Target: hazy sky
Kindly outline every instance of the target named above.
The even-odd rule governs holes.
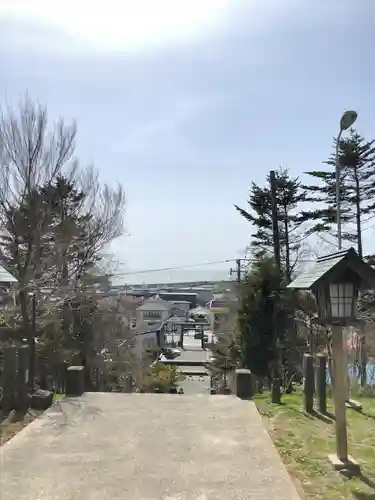
[[[0,84],[1,100],[17,101],[25,91],[48,106],[50,117],[76,118],[78,125],[78,154],[83,163],[95,162],[105,182],[120,181],[128,194],[126,225],[130,234],[112,245],[116,256],[127,268],[146,269],[228,259],[242,256],[249,241],[250,227],[234,210],[233,204],[245,204],[250,181],[261,183],[269,170],[285,164],[294,175],[319,167],[331,152],[332,137],[337,131],[339,119],[344,108],[356,109],[359,114],[357,130],[369,138],[375,137],[374,0],[136,0],[76,1],[0,0]],[[364,242],[371,247],[370,229]]]

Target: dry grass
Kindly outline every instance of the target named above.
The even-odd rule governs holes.
[[[345,477],[334,470],[327,457],[329,453],[335,453],[335,428],[333,419],[319,414],[309,415],[302,411],[302,393],[297,393],[290,395],[284,395],[282,405],[271,405],[269,395],[259,395],[254,399],[261,414],[289,472],[297,481],[300,487],[302,498],[321,500],[375,500],[375,399],[359,399],[363,405],[362,413],[349,409],[347,413],[348,417],[349,449],[350,454],[360,463],[362,476],[350,478]],[[330,401],[328,410],[332,411],[332,406]]]
[[[24,415],[20,415],[13,412],[6,416],[0,413],[0,446],[2,445],[10,439],[24,428],[42,413],[41,411],[32,410],[28,412]]]
[[[6,415],[0,410],[0,446],[10,439],[19,432],[41,414],[44,411],[29,409],[25,415],[16,413],[17,412],[13,411]],[[58,400],[66,396],[62,394],[54,393],[54,401]]]

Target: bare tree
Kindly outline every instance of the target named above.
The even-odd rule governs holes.
[[[31,328],[30,293],[37,294],[39,314],[45,316],[62,306],[67,314],[67,299],[72,299],[85,290],[86,294],[92,292],[92,286],[82,277],[88,266],[99,259],[108,244],[123,233],[123,216],[125,205],[125,196],[122,186],[118,185],[114,188],[100,183],[98,172],[92,167],[82,168],[74,156],[76,133],[76,123],[66,124],[61,119],[49,125],[46,108],[26,97],[14,108],[8,105],[0,109],[0,262],[10,266],[19,281],[18,296],[23,328],[28,332]],[[65,189],[77,190],[81,193],[69,208],[63,195],[48,198],[49,189],[58,191],[62,183]]]
[[[61,295],[61,286],[68,287],[73,279],[79,280],[82,269],[87,262],[100,254],[111,241],[123,233],[123,216],[125,205],[125,196],[122,186],[118,185],[114,188],[100,184],[98,173],[93,167],[81,168],[74,156],[76,124],[66,125],[60,120],[49,128],[46,109],[38,104],[34,104],[27,95],[16,110],[7,105],[6,110],[0,110],[0,222],[7,231],[13,231],[15,246],[19,243],[14,213],[23,206],[28,215],[28,239],[26,248],[22,248],[23,258],[18,260],[16,272],[19,282],[21,295],[32,288],[48,288],[47,297],[58,288]],[[56,239],[50,261],[41,255],[42,237],[49,225],[52,206],[40,206],[37,196],[32,196],[40,186],[46,188],[56,182],[61,176],[69,182],[73,182],[84,194],[81,201],[76,207],[76,217],[87,215],[86,232],[83,236],[82,247],[76,259],[66,262],[70,247],[78,229],[68,222],[62,203],[61,210],[61,226],[60,237]],[[59,280],[55,277],[59,271],[62,275]],[[27,317],[25,310],[22,316]]]
[[[19,298],[24,328],[29,325],[28,302],[27,294],[34,276],[38,272],[41,260],[39,254],[41,243],[41,235],[44,231],[49,215],[47,211],[41,212],[34,194],[38,186],[51,184],[64,169],[70,166],[73,161],[76,131],[76,124],[66,125],[60,119],[50,131],[47,127],[48,123],[46,109],[39,104],[35,105],[27,95],[16,110],[8,105],[5,110],[0,108],[0,222],[4,231],[12,233],[15,252],[15,270],[19,283]],[[14,215],[23,207],[28,215],[28,239],[27,244],[23,246],[21,259],[20,236]]]

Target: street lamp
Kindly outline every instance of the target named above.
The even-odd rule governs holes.
[[[353,125],[357,118],[357,112],[353,110],[349,110],[344,112],[340,120],[340,130],[336,140],[336,153],[335,157],[336,173],[336,219],[337,225],[338,245],[338,249],[341,250],[342,248],[341,220],[341,198],[340,196],[341,192],[340,187],[341,179],[341,175],[339,157],[339,146],[342,134],[346,130],[347,130]]]

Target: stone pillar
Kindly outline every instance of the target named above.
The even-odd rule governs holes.
[[[271,386],[271,402],[274,404],[281,404],[281,382],[280,378],[276,377],[272,379]]]
[[[180,337],[180,347],[183,348],[184,340],[184,326],[181,326]]]
[[[23,346],[18,349],[18,365],[16,383],[16,390],[15,409],[19,412],[26,413],[28,406],[28,379],[29,373],[28,369],[30,356],[28,346]]]
[[[313,359],[310,354],[304,354],[304,361],[303,365],[304,369],[304,407],[307,413],[313,413],[314,399],[314,370]]]
[[[323,354],[318,354],[316,358],[316,388],[318,403],[318,407],[320,412],[324,414],[327,412],[327,393],[326,395],[327,389],[327,357]]]
[[[8,347],[4,349],[4,357],[3,380],[3,391],[2,410],[6,413],[14,409],[15,398],[16,392],[16,381],[17,355],[16,357],[17,352],[15,347]]]
[[[67,368],[66,377],[66,385],[65,392],[66,396],[81,396],[85,392],[84,379],[84,366],[71,366]]]
[[[253,395],[253,384],[251,371],[247,369],[236,369],[236,394],[238,398],[245,399],[252,399]]]
[[[126,377],[126,383],[125,392],[128,393],[132,393],[133,391],[133,376],[132,374],[128,374]]]

